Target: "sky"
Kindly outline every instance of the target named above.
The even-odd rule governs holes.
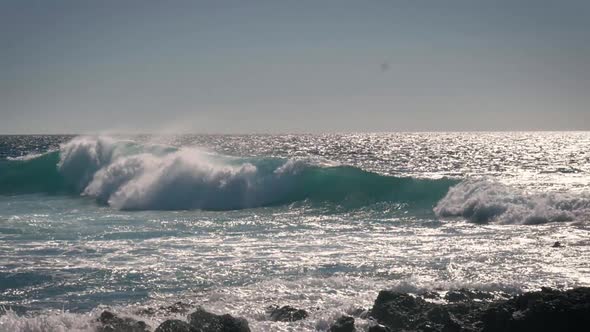
[[[449,1],[319,1],[172,1],[0,0],[0,134],[127,132],[220,133],[271,133],[292,132],[532,130],[590,130],[590,1],[546,0]]]

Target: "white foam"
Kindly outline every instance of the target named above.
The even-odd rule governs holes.
[[[561,193],[557,192],[543,193],[530,193],[487,179],[479,179],[475,180],[466,180],[451,188],[445,197],[439,201],[433,211],[441,218],[450,217],[463,217],[470,221],[478,223],[523,224],[538,224],[552,222],[585,221],[590,220],[590,196],[586,193]]]
[[[69,182],[75,184],[83,195],[95,197],[100,201],[118,209],[225,209],[263,206],[272,202],[285,193],[292,180],[288,175],[295,174],[303,167],[309,167],[309,163],[288,161],[274,172],[263,173],[251,163],[213,154],[194,147],[175,148],[158,145],[137,144],[129,141],[120,141],[106,137],[79,137],[61,146],[59,169]]]
[[[0,315],[0,331],[29,332],[88,332],[95,331],[97,326],[95,319],[92,319],[93,314],[76,314],[65,312],[50,312],[42,315],[28,316],[20,316],[9,309],[4,315]]]

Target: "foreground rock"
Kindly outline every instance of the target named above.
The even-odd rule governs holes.
[[[155,332],[194,332],[199,331],[195,328],[192,328],[190,324],[186,322],[179,320],[168,320],[159,325]]]
[[[355,322],[354,318],[349,316],[342,316],[336,320],[334,324],[330,327],[329,332],[352,332],[356,331],[355,328],[354,322]]]
[[[446,332],[461,331],[487,332],[506,331],[590,331],[590,288],[578,288],[566,291],[560,291],[547,289],[537,292],[526,293],[508,300],[495,300],[490,296],[481,292],[461,290],[449,293],[447,297],[449,304],[440,304],[428,302],[422,298],[403,293],[388,291],[380,291],[370,315],[382,326],[371,327],[370,331],[442,331]]]
[[[482,315],[483,325],[483,331],[586,331],[590,330],[590,288],[578,288],[566,291],[559,291],[546,288],[541,291],[526,293],[504,302],[492,306]]]
[[[251,332],[247,321],[242,318],[236,318],[228,314],[218,315],[210,313],[199,307],[196,311],[189,315],[189,323],[195,330],[201,332]]]
[[[148,332],[150,329],[148,325],[145,322],[136,320],[131,318],[122,318],[108,311],[104,311],[97,320],[101,325],[97,329],[98,332]]]
[[[188,317],[188,323],[180,320],[168,320],[162,323],[154,332],[251,332],[247,321],[242,318],[236,318],[228,314],[218,315],[208,312],[199,307],[195,312],[191,313]]]
[[[282,306],[284,307],[276,308],[272,309],[270,315],[271,320],[276,321],[291,322],[300,320],[304,319],[308,317],[307,311],[289,306]]]

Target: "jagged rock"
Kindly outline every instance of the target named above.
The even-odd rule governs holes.
[[[271,320],[276,321],[292,322],[304,319],[308,317],[307,311],[289,306],[284,306],[280,308],[276,308],[271,311],[270,316]]]
[[[146,332],[150,330],[148,325],[145,322],[136,320],[131,318],[121,318],[109,311],[105,310],[100,316],[97,320],[102,325],[97,328],[97,332]]]
[[[378,322],[387,326],[395,330],[415,327],[415,320],[419,317],[421,313],[426,311],[429,304],[422,299],[414,297],[408,294],[389,291],[381,291],[378,296],[371,312],[372,316],[377,319]]]
[[[408,294],[385,291],[380,292],[371,312],[373,317],[380,323],[394,331],[402,330],[410,331],[464,332],[471,331],[476,332],[525,331],[587,331],[590,326],[590,288],[578,288],[566,291],[559,291],[545,288],[538,292],[526,293],[507,300],[493,300],[493,295],[477,291],[465,290],[455,291],[447,304],[430,303]],[[369,331],[380,331],[375,328]]]
[[[587,331],[590,326],[590,288],[585,287],[562,291],[545,288],[538,292],[529,292],[508,300],[495,304],[482,314],[483,332],[508,331]]]
[[[190,324],[186,322],[179,320],[167,320],[158,326],[158,328],[153,332],[197,332],[198,330],[194,328],[192,328]]]
[[[247,321],[242,318],[236,318],[228,314],[222,315],[218,315],[208,312],[201,308],[198,308],[197,310],[188,316],[190,325],[197,332],[251,332]]]
[[[355,322],[354,318],[349,316],[342,316],[336,320],[334,324],[330,327],[329,332],[352,332],[356,331],[355,328],[354,322]]]

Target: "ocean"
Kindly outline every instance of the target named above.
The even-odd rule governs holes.
[[[0,331],[95,331],[97,317],[105,309],[144,321],[153,328],[168,318],[187,318],[185,313],[157,310],[177,302],[246,318],[253,331],[325,331],[340,315],[371,307],[380,289],[392,289],[410,293],[446,291],[463,288],[476,289],[495,294],[516,294],[545,287],[561,289],[590,285],[590,132],[479,132],[475,133],[369,133],[298,135],[192,135],[0,136],[0,305],[5,308],[0,315]],[[276,322],[269,319],[269,307],[287,305],[308,310],[309,318],[294,322]],[[362,331],[370,323],[357,318],[357,328]]]

